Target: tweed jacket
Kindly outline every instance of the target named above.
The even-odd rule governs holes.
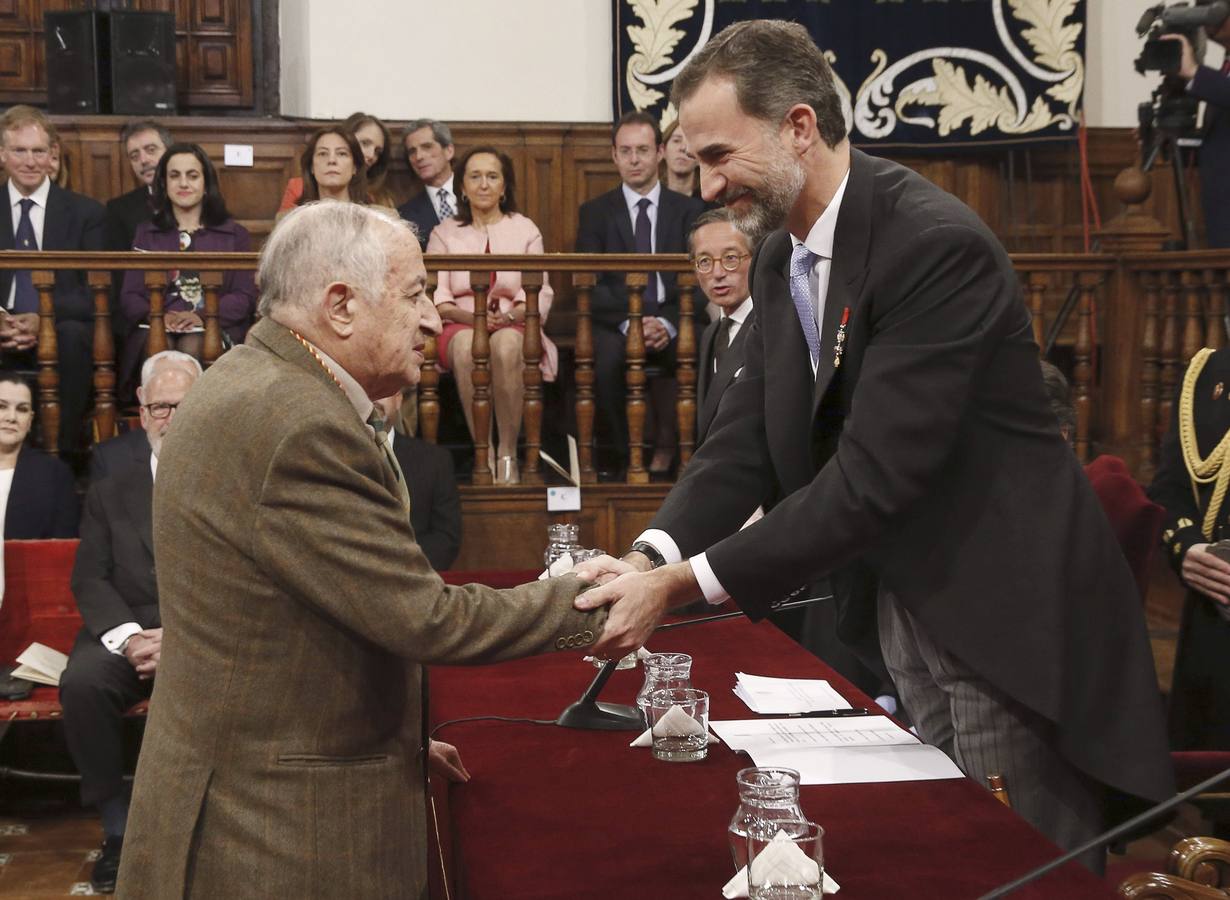
[[[199,380],[180,408],[163,445],[154,496],[155,557],[164,631],[163,648],[136,779],[119,881],[119,896],[129,898],[295,897],[420,898],[426,881],[424,665],[490,662],[593,643],[606,616],[577,612],[572,604],[580,582],[567,576],[500,591],[477,585],[447,587],[430,566],[415,541],[393,468],[332,378],[287,329],[266,317]]]

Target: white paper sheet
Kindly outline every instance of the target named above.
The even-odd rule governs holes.
[[[780,715],[832,709],[848,709],[852,706],[824,680],[779,678],[736,673],[737,681],[734,692],[755,713]]]
[[[932,780],[965,777],[955,764],[939,749],[922,743],[883,715],[853,718],[746,720],[711,721],[710,727],[732,750],[746,752],[757,766],[783,766],[799,770],[802,784],[832,784]]]
[[[22,678],[27,680],[52,686],[57,686],[69,658],[64,654],[35,641],[15,660],[20,664],[12,673],[13,677]]]

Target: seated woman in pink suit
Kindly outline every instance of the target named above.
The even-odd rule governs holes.
[[[230,216],[220,190],[217,174],[204,150],[197,144],[176,144],[167,149],[159,163],[153,187],[153,219],[137,227],[132,248],[158,252],[249,252],[252,248],[249,232]],[[168,272],[164,303],[164,321],[170,348],[201,358],[203,346],[204,293],[198,273],[187,256],[182,268]],[[121,311],[130,329],[122,350],[120,367],[121,385],[134,379],[146,354],[150,301],[143,270],[130,270],[125,274],[120,301]],[[218,321],[223,333],[224,347],[242,343],[255,315],[257,291],[251,271],[225,271],[218,297]]]
[[[460,177],[458,214],[434,227],[427,246],[427,254],[543,254],[543,240],[537,225],[516,211],[513,168],[507,155],[491,147],[478,147],[465,154],[456,167]],[[514,484],[519,481],[516,448],[522,421],[525,296],[519,271],[494,272],[487,298],[494,423],[499,429],[498,453],[489,457],[496,483]],[[472,354],[474,300],[469,271],[440,271],[434,299],[444,326],[437,343],[440,366],[454,373],[467,424],[474,436]],[[558,370],[558,349],[544,334],[540,366],[545,380],[553,381]],[[554,294],[545,278],[539,294],[539,309],[544,325]]]

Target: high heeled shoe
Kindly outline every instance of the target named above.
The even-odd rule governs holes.
[[[516,456],[499,456],[497,463],[497,469],[495,479],[495,483],[512,485],[519,484],[519,470]]]

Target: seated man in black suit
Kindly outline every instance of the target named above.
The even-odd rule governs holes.
[[[149,695],[160,657],[162,634],[154,569],[152,525],[152,493],[161,442],[174,420],[174,412],[198,376],[189,366],[163,364],[142,387],[141,420],[148,449],[146,463],[125,465],[90,486],[81,526],[81,539],[70,584],[85,625],[77,637],[59,686],[66,738],[75,763],[82,776],[82,802],[96,806],[101,814],[104,836],[103,850],[94,868],[90,883],[97,893],[113,892],[127,820],[128,792],[123,779],[123,712],[136,702]]]
[[[455,215],[458,207],[458,198],[454,189],[452,163],[455,150],[449,127],[437,120],[424,118],[410,122],[402,134],[408,163],[425,189],[398,208],[399,215],[415,225],[421,248],[425,249],[432,229],[441,221]]]
[[[376,401],[376,408],[388,424],[387,439],[405,478],[411,501],[411,523],[416,540],[433,568],[438,571],[448,569],[456,559],[460,549],[462,525],[460,503],[451,456],[446,449],[417,438],[393,426],[400,420],[403,398],[401,393]]]
[[[670,190],[658,182],[658,166],[664,155],[657,119],[641,111],[623,115],[612,131],[612,158],[623,183],[617,188],[580,206],[576,250],[582,253],[683,253],[686,248],[685,238],[704,206],[701,201]],[[629,439],[625,409],[625,354],[628,308],[627,292],[622,273],[601,274],[592,296],[595,388],[599,424],[605,440],[616,448],[609,461],[622,467]],[[657,421],[651,472],[664,472],[669,468],[675,447],[674,383],[674,355],[679,313],[676,277],[673,273],[652,273],[643,297],[643,327],[647,356],[646,365],[660,376],[649,382],[651,404]]]
[[[698,446],[704,441],[723,394],[742,369],[744,358],[744,343],[755,312],[748,285],[748,276],[752,254],[751,240],[735,226],[728,210],[720,208],[704,212],[698,217],[689,236],[689,253],[697,272],[698,283],[706,298],[720,310],[719,318],[707,326],[701,337],[698,367],[696,442]]]
[[[10,107],[0,120],[3,137],[0,153],[8,177],[5,191],[7,215],[0,215],[0,250],[75,250],[94,251],[103,249],[103,208],[94,200],[57,187],[46,174],[51,145],[51,126],[41,111],[22,105]],[[61,413],[58,447],[68,453],[78,450],[92,387],[93,299],[81,271],[61,270],[55,273],[54,296]],[[0,367],[27,370],[35,369],[39,322],[39,299],[29,270],[0,271]]]
[[[128,468],[133,464],[148,466],[150,455],[150,443],[144,430],[133,429],[92,447],[89,470],[90,483],[94,484],[105,477]],[[199,361],[189,354],[177,351],[163,351],[146,359],[141,368],[141,384],[136,391],[138,403],[144,406],[146,402],[146,388],[163,370],[180,367],[194,380],[203,373]]]
[[[150,206],[153,185],[159,163],[166,149],[174,143],[172,136],[164,126],[152,121],[142,120],[127,123],[121,131],[120,141],[137,181],[137,186],[132,190],[108,201],[106,205],[106,249],[121,251],[131,250],[136,230],[140,224],[150,220],[153,212]]]

